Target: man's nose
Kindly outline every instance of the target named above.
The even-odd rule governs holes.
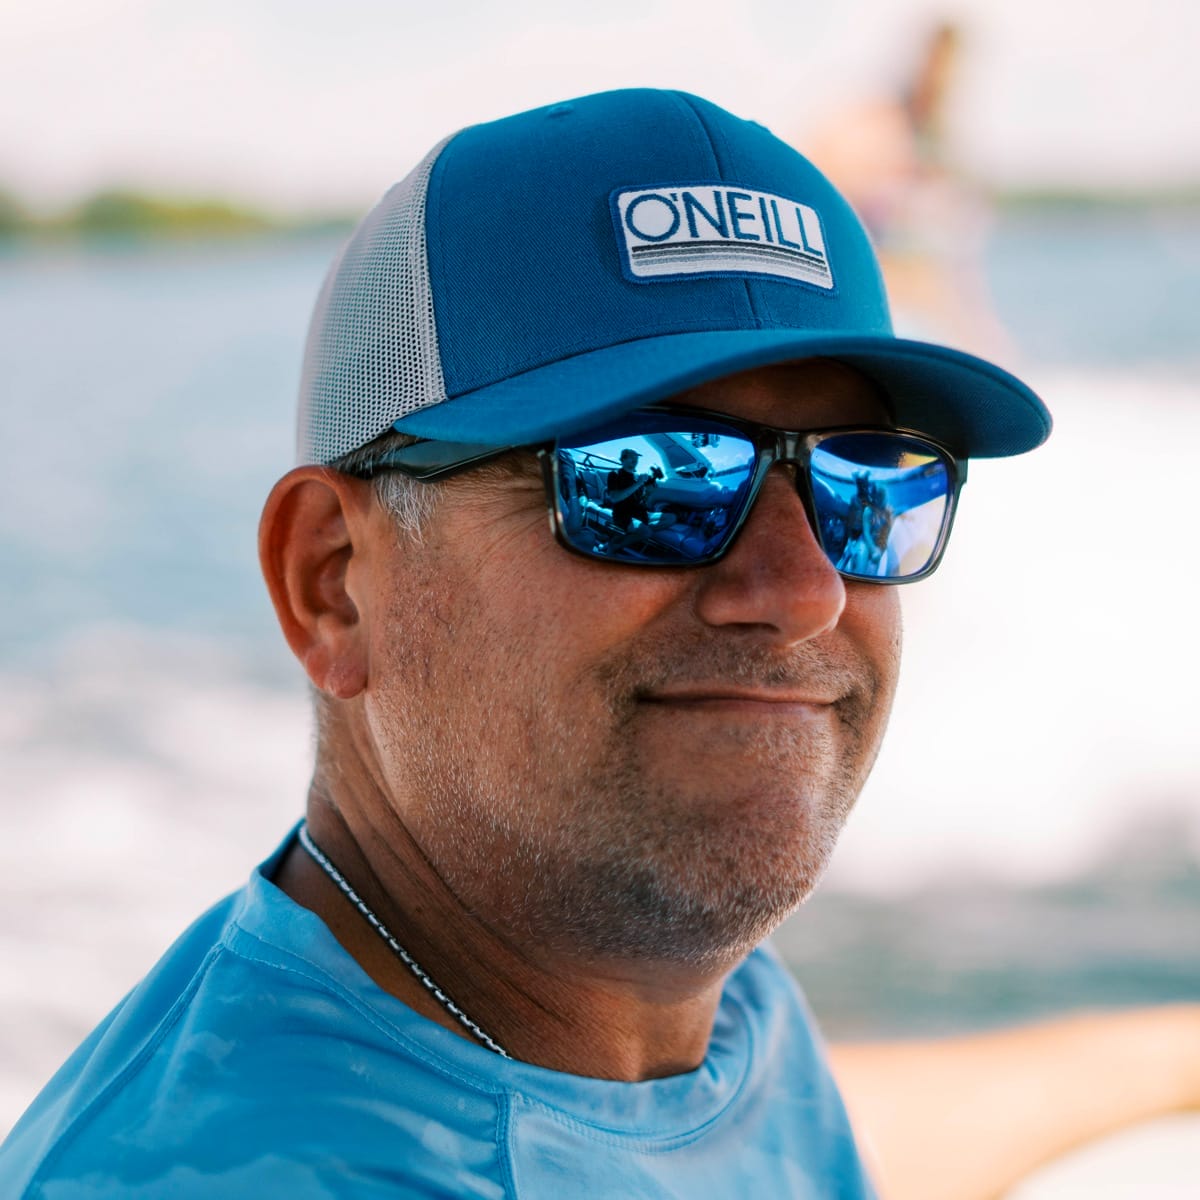
[[[835,627],[847,602],[844,582],[819,545],[791,473],[779,466],[772,468],[733,547],[722,560],[702,570],[696,603],[697,615],[708,625],[756,627],[768,632],[782,644],[792,644],[822,635]]]

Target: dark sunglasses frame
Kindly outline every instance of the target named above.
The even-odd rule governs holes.
[[[390,451],[349,473],[364,479],[392,469],[418,480],[431,482],[459,474],[519,449],[534,449],[541,464],[552,531],[559,544],[574,554],[611,565],[665,568],[691,568],[713,564],[729,552],[753,508],[770,468],[786,462],[796,465],[796,486],[818,543],[829,558],[816,514],[811,479],[811,455],[826,439],[853,434],[890,435],[919,443],[941,462],[947,473],[946,510],[935,546],[925,566],[919,572],[894,578],[838,571],[846,579],[884,585],[908,584],[927,577],[940,565],[953,523],[959,494],[967,476],[967,463],[938,441],[918,431],[883,425],[855,425],[808,431],[786,430],[707,410],[666,405],[645,406],[577,435],[535,445],[496,446],[473,443],[424,440]],[[566,529],[557,448],[580,448],[594,442],[617,440],[638,435],[637,420],[642,414],[680,418],[681,431],[700,421],[752,443],[755,449],[755,463],[739,513],[718,549],[700,558],[684,562],[661,562],[654,560],[617,559],[573,543]]]

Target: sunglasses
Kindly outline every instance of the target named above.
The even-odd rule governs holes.
[[[907,583],[931,574],[943,555],[967,464],[924,434],[883,427],[834,428],[811,432],[785,430],[701,410],[656,405],[631,412],[586,432],[536,447],[546,484],[548,509],[555,538],[567,549],[595,560],[642,566],[699,566],[716,562],[731,549],[773,464],[795,463],[797,488],[823,553],[843,578],[880,583]],[[391,469],[421,480],[435,480],[475,467],[517,448],[423,440],[390,452],[353,472],[363,478]]]

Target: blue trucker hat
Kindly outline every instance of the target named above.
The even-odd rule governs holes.
[[[879,265],[864,228],[846,201],[811,163],[764,128],[694,96],[671,91],[620,90],[565,102],[464,129],[441,143],[365,217],[329,271],[311,325],[300,388],[299,461],[329,463],[391,428],[424,438],[502,445],[535,443],[581,430],[708,380],[765,364],[818,356],[844,361],[875,381],[888,396],[897,423],[931,434],[964,456],[1005,456],[1032,449],[1048,437],[1050,416],[1030,388],[993,364],[950,348],[894,337]]]

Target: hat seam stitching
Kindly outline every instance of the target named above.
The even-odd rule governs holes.
[[[705,119],[698,105],[689,99],[688,104],[696,121],[705,133],[719,177],[728,181],[732,173],[733,160],[728,141],[719,130],[714,129]],[[761,319],[760,309],[751,286],[752,278],[744,275],[741,280],[748,308],[752,318],[756,321]],[[722,147],[718,151],[718,140]]]
[[[425,209],[423,225],[423,238],[425,245],[426,268],[429,286],[436,349],[444,396],[439,400],[429,400],[421,407],[428,407],[443,402],[450,394],[450,388],[446,378],[446,359],[438,331],[441,325],[438,296],[441,289],[434,284],[430,253],[431,244],[429,219],[431,210],[436,207],[437,219],[436,250],[440,273],[444,274],[445,253],[442,238],[441,205],[441,191],[448,149],[466,130],[461,129],[446,140],[445,144],[432,165],[426,185]]]

